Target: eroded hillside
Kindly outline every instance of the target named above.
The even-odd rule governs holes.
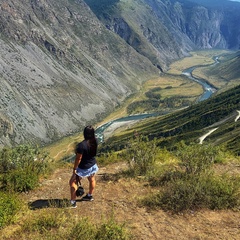
[[[141,82],[152,76],[156,76],[159,71],[145,58],[140,55],[115,34],[107,30],[99,21],[83,1],[56,1],[48,0],[34,1],[2,1],[0,8],[1,29],[0,48],[1,75],[0,120],[1,124],[0,133],[0,145],[7,145],[16,144],[29,141],[47,143],[76,131],[85,124],[99,120],[102,114],[106,114],[137,88]]]

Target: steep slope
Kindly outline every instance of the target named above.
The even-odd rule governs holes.
[[[240,42],[239,38],[240,32],[237,27],[240,22],[240,17],[239,13],[240,7],[240,3],[233,3],[226,0],[218,1],[208,1],[208,5],[205,1],[177,0],[140,0],[132,1],[110,0],[101,1],[85,0],[98,17],[108,28],[116,33],[120,36],[140,53],[150,59],[150,61],[164,71],[170,62],[181,57],[185,56],[190,49],[209,49],[211,48],[238,49]]]
[[[139,0],[135,1],[104,1],[84,0],[91,8],[98,17],[105,25],[107,28],[116,33],[141,54],[145,56],[156,66],[162,71],[166,70],[169,63],[175,60],[188,55],[188,51],[192,49],[195,45],[185,35],[179,32],[176,33],[176,29],[172,30],[169,26],[169,18],[166,12],[172,12],[172,7],[163,1],[159,1],[152,7],[148,1]],[[162,14],[162,17],[158,16]]]
[[[84,125],[99,120],[102,114],[105,114],[118,104],[127,96],[137,89],[141,82],[158,74],[159,70],[152,65],[149,60],[140,55],[115,34],[107,30],[99,21],[83,1],[51,0],[34,0],[28,1],[21,0],[17,1],[2,1],[0,5],[0,28],[1,32],[0,39],[0,67],[1,73],[0,120],[1,124],[0,133],[0,145],[8,145],[29,142],[47,143],[76,131]]]

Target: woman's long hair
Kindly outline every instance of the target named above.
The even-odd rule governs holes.
[[[95,135],[95,131],[93,127],[91,126],[86,126],[84,129],[83,136],[84,134],[84,139],[86,140],[88,145],[90,149],[90,154],[92,157],[96,156],[97,150],[97,141]]]

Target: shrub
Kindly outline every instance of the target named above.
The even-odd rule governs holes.
[[[0,193],[0,228],[1,228],[7,225],[13,221],[14,219],[14,217],[20,208],[21,207],[20,200],[16,194],[12,194],[1,192]]]
[[[0,180],[2,189],[10,191],[15,191],[19,192],[26,191],[33,189],[38,183],[39,178],[41,174],[45,174],[49,169],[49,158],[47,153],[41,151],[37,148],[27,145],[20,145],[13,149],[7,148],[3,148],[0,152],[0,172],[1,176]]]
[[[103,240],[125,240],[130,239],[130,236],[126,230],[124,224],[119,225],[118,222],[117,224],[113,218],[110,218],[109,220],[101,225],[97,231],[96,235],[94,239]]]
[[[176,155],[181,161],[180,166],[184,169],[185,173],[190,174],[199,174],[210,169],[220,154],[219,148],[218,147],[214,147],[210,145],[193,144],[187,145],[185,143],[181,142],[178,146],[178,152],[177,150]]]
[[[106,152],[108,153],[102,152],[104,153],[101,153],[97,156],[98,162],[101,166],[106,166],[108,164],[114,163],[118,162],[122,160],[116,152]]]
[[[160,150],[155,139],[151,141],[146,137],[141,136],[137,136],[136,138],[131,140],[128,145],[126,151],[126,156],[128,163],[129,168],[132,173],[134,176],[139,175],[146,175],[148,171],[150,171],[155,168],[154,167],[156,162],[157,155]]]
[[[155,203],[150,203],[148,199],[145,203],[149,205],[149,203],[162,208],[166,210],[170,210],[174,212],[179,212],[187,210],[197,210],[202,208],[217,209],[226,209],[238,207],[240,203],[239,198],[239,180],[234,180],[227,176],[217,176],[212,174],[204,175],[192,177],[187,179],[180,179],[173,181],[169,183],[164,187],[163,191],[158,193],[156,199],[157,199]]]
[[[182,148],[179,147],[177,154],[181,160],[179,170],[176,170],[168,172],[164,172],[164,176],[159,176],[159,178],[162,182],[162,187],[158,194],[146,198],[142,201],[145,205],[153,207],[160,207],[165,210],[170,210],[174,212],[179,212],[187,210],[196,210],[201,208],[220,209],[238,208],[240,205],[240,186],[239,177],[231,177],[228,175],[216,175],[213,171],[211,167],[216,159],[218,159],[219,154],[221,155],[217,148],[211,146],[193,145],[187,146],[181,143]]]

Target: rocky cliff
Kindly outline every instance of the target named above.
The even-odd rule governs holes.
[[[83,1],[26,0],[1,1],[0,8],[0,28],[1,32],[0,39],[0,72],[1,89],[0,104],[0,145],[9,145],[30,142],[47,143],[77,131],[84,126],[100,119],[102,115],[110,111],[126,97],[138,88],[141,82],[152,76],[156,76],[159,71],[151,64],[149,60],[139,54],[115,34],[106,29]]]
[[[27,142],[45,144],[77,131],[87,124],[92,124],[98,121],[132,93],[137,90],[142,82],[157,75],[168,68],[168,64],[174,60],[186,56],[190,50],[204,48],[238,48],[240,40],[239,29],[235,23],[239,21],[239,8],[221,8],[204,3],[198,4],[193,1],[176,0],[137,0],[133,1],[107,0],[98,1],[68,0],[1,0],[0,5],[0,73],[1,90],[0,103],[0,146],[11,145]]]
[[[234,49],[238,49],[240,45],[240,30],[238,26],[240,23],[240,3],[232,2],[225,0],[218,1],[214,0],[204,1],[206,0],[145,0],[125,1],[113,0],[103,1],[85,0],[97,16],[105,25],[109,29],[116,33],[140,53],[145,56],[156,66],[163,71],[167,69],[168,64],[175,59],[185,56],[189,50],[196,49],[209,49],[213,48]]]

